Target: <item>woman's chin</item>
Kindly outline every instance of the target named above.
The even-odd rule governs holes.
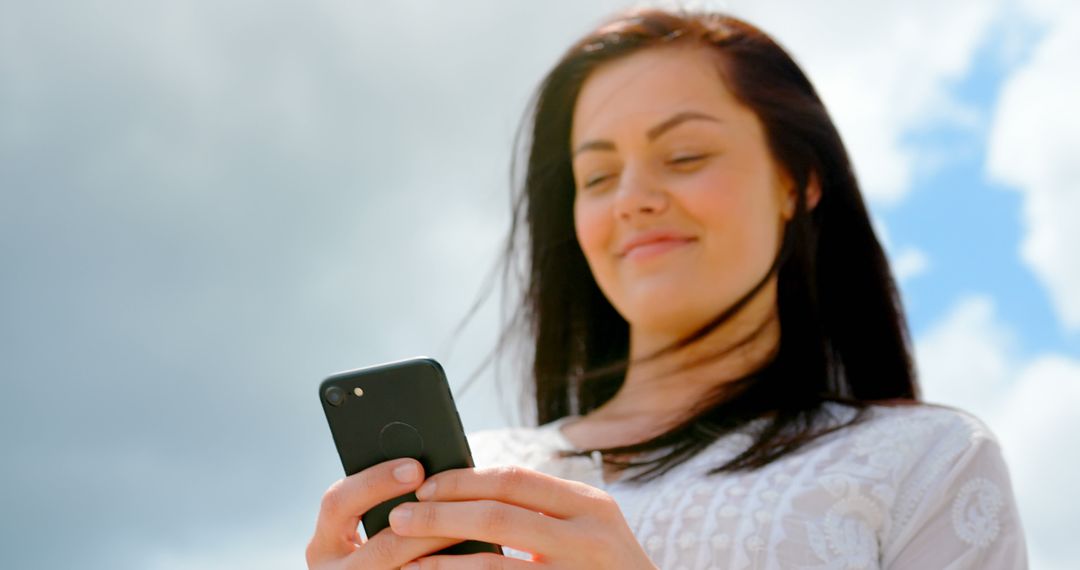
[[[717,317],[735,299],[719,298],[703,299],[688,292],[685,287],[656,287],[647,289],[640,289],[618,306],[619,311],[635,333],[671,337],[675,339],[691,335]]]
[[[676,337],[686,336],[693,333],[700,324],[703,311],[695,308],[688,304],[684,305],[677,302],[668,297],[658,299],[637,306],[635,310],[630,310],[623,313],[632,330],[639,333],[646,332],[653,334]]]

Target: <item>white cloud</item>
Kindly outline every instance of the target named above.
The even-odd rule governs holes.
[[[919,165],[933,163],[921,157],[925,150],[904,143],[904,136],[922,127],[946,124],[971,129],[977,121],[978,113],[955,98],[949,91],[949,83],[965,76],[999,9],[999,1],[967,0],[955,1],[919,0],[903,2],[852,2],[837,0],[829,2],[792,2],[788,3],[730,2],[734,13],[743,15],[776,37],[804,67],[828,107],[844,139],[866,193],[872,200],[885,204],[897,203],[910,190],[913,172]]]
[[[1080,475],[1080,458],[1074,453],[1076,437],[1080,430],[1080,361],[1059,355],[1044,355],[1024,364],[1017,375],[1014,386],[1004,398],[999,433],[1010,466],[1018,501],[1021,505],[1026,529],[1032,542],[1033,568],[1073,568],[1080,557],[1080,545],[1075,540],[1075,510],[1080,504],[1080,489],[1076,486]]]
[[[1080,361],[1060,355],[1048,354],[1027,360],[1017,353],[1015,332],[997,317],[992,299],[984,296],[974,296],[959,301],[943,319],[915,342],[924,395],[928,401],[955,406],[969,411],[984,420],[999,438],[1010,470],[1034,568],[1072,568],[1080,557],[1080,547],[1070,535],[1080,494],[1075,482],[1080,478],[1080,458],[1066,451],[1080,429]]]
[[[987,169],[992,177],[1019,190],[1023,197],[1023,224],[1025,232],[1020,249],[1021,257],[1046,287],[1059,319],[1067,329],[1080,331],[1080,255],[1076,252],[1080,239],[1080,224],[1075,223],[1080,207],[1080,161],[1076,158],[1080,143],[1080,115],[1077,111],[1076,93],[1080,93],[1080,74],[1077,70],[1075,54],[1080,53],[1080,5],[1063,3],[1055,7],[1043,6],[1037,10],[1037,16],[1045,19],[1048,30],[1028,61],[1011,75],[1003,88],[990,136]]]
[[[1001,396],[1008,388],[1015,371],[1015,339],[1012,332],[995,318],[993,301],[986,296],[973,296],[961,300],[938,323],[916,340],[916,351],[924,396],[929,401],[958,405],[994,424],[1000,413]]]
[[[925,273],[929,267],[929,260],[926,254],[921,250],[909,247],[901,250],[891,262],[897,279],[902,283],[910,280]]]

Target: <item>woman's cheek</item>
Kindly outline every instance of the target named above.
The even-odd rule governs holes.
[[[603,200],[584,198],[575,203],[575,231],[580,246],[597,281],[603,281],[606,274],[610,272],[608,265],[612,262],[610,252],[614,229],[614,225],[609,206],[605,206]]]
[[[596,251],[601,248],[607,234],[611,232],[610,223],[605,222],[602,212],[602,203],[598,200],[590,198],[579,198],[575,204],[575,229],[579,243],[587,257],[593,257]]]

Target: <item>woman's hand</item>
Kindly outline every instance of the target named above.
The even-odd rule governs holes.
[[[442,549],[460,541],[460,539],[403,537],[386,528],[362,543],[357,531],[361,515],[381,503],[415,490],[423,480],[423,469],[419,462],[411,459],[402,459],[381,463],[338,481],[324,495],[314,535],[307,548],[306,559],[310,569],[340,570],[349,569],[380,570],[396,569],[416,558]]]
[[[531,562],[492,554],[442,555],[418,558],[415,568],[421,570],[534,569],[538,566],[562,569],[655,569],[628,526],[617,504],[607,493],[586,484],[562,479],[520,467],[501,467],[484,469],[453,469],[433,475],[416,491],[420,501],[400,504],[390,514],[391,529],[402,537],[448,537],[460,540],[473,539],[506,546],[533,554]],[[415,570],[410,564],[403,570]]]

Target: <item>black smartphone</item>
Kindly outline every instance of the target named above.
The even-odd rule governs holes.
[[[382,462],[411,456],[423,465],[425,477],[447,470],[474,466],[467,440],[444,371],[439,363],[429,358],[413,358],[380,365],[337,373],[324,380],[319,387],[320,398],[335,444],[346,474],[351,475]],[[409,501],[417,501],[415,494],[411,492],[380,504],[361,516],[361,520],[366,536],[371,537],[389,525],[388,514],[396,505]],[[437,554],[503,553],[499,545],[469,540],[450,546]]]

